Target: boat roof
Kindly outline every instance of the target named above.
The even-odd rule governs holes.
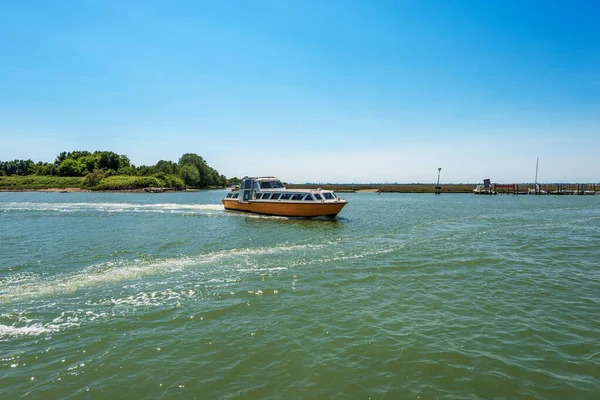
[[[279,178],[271,176],[265,176],[263,177],[246,177],[243,179],[251,179],[259,181],[264,180],[279,180]]]

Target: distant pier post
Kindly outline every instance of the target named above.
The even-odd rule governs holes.
[[[437,184],[435,188],[435,194],[438,195],[441,193],[441,186],[439,184],[441,169],[441,167],[439,167],[438,170],[438,175]]]

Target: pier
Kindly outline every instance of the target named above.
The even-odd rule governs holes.
[[[548,183],[544,184],[540,183],[534,184],[505,184],[491,183],[491,189],[497,194],[505,194],[520,195],[524,194],[535,195],[592,195],[597,194],[600,190],[600,185],[594,184],[559,183]]]

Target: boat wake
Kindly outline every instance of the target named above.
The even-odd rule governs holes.
[[[89,288],[93,288],[125,281],[134,281],[153,276],[177,273],[186,270],[197,275],[196,278],[202,279],[204,275],[210,279],[214,279],[214,273],[226,280],[223,274],[235,276],[241,273],[266,273],[288,269],[280,265],[280,255],[303,255],[306,251],[319,249],[328,245],[318,244],[290,245],[286,244],[268,247],[248,248],[225,250],[196,255],[162,259],[149,259],[117,260],[93,265],[86,267],[79,272],[50,277],[33,274],[16,274],[0,280],[0,304],[35,297],[47,297],[60,296]],[[267,260],[269,256],[275,257],[274,264],[270,266]],[[257,257],[261,257],[261,262],[257,262]],[[208,269],[202,269],[201,266],[208,266]]]
[[[215,211],[223,211],[223,205],[219,204],[182,204],[176,203],[154,204],[126,203],[111,203],[107,202],[101,203],[90,202],[82,203],[47,203],[25,202],[10,202],[6,203],[0,203],[0,211],[5,212],[13,212],[17,211],[26,212],[30,211],[70,213],[79,212],[97,212],[118,213],[127,212],[150,213],[199,213]]]
[[[69,329],[76,329],[85,325],[146,312],[151,308],[168,309],[177,309],[190,302],[224,298],[234,306],[257,296],[276,295],[296,290],[296,271],[287,278],[286,270],[346,261],[351,263],[358,259],[370,258],[396,251],[397,245],[370,246],[366,248],[361,246],[354,251],[348,252],[348,242],[342,239],[315,243],[294,244],[286,243],[267,246],[227,249],[192,255],[166,258],[120,259],[86,266],[77,271],[58,274],[14,273],[0,279],[0,307],[13,312],[0,314],[0,341],[51,334]],[[265,278],[274,278],[270,284],[265,285]],[[287,289],[282,281],[292,285]]]

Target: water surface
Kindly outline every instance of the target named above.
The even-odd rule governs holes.
[[[224,190],[192,193],[146,194],[85,193],[0,193],[0,398],[266,398],[343,398],[594,399],[600,389],[600,196],[495,196],[361,193],[344,195],[350,202],[335,221],[299,220],[225,212],[220,203]]]

